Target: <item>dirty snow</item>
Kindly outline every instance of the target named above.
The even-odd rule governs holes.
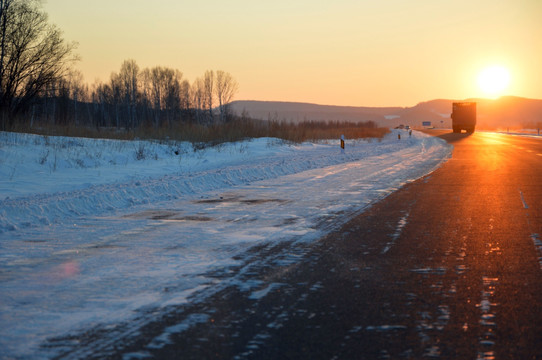
[[[232,268],[255,257],[248,250],[255,246],[270,246],[286,241],[309,244],[405,184],[429,173],[451,156],[452,147],[440,139],[415,132],[411,138],[403,130],[401,141],[395,131],[380,141],[346,140],[346,154],[340,154],[339,140],[295,145],[268,138],[223,145],[196,151],[189,143],[97,140],[0,133],[0,346],[2,358],[33,357],[51,357],[62,353],[62,347],[42,347],[49,339],[129,321],[134,332],[146,321],[143,314],[172,305],[180,305],[213,293],[214,289],[233,284],[257,300],[270,289],[255,290],[261,282],[230,274]],[[303,255],[287,251],[280,259],[280,265],[296,262]],[[156,339],[155,346],[168,341]],[[170,331],[182,331],[187,325]]]

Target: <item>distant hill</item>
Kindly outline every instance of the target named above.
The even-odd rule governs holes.
[[[383,121],[388,115],[392,115],[403,109],[399,107],[364,107],[342,106],[322,105],[306,103],[265,101],[235,101],[231,103],[233,111],[240,115],[245,110],[250,117],[266,120],[284,120],[298,122],[306,120],[312,120],[316,121],[327,120],[366,121]]]
[[[422,122],[429,122],[436,127],[452,128],[450,116],[453,101],[474,101],[478,103],[477,108],[478,128],[494,129],[499,128],[517,128],[534,127],[538,123],[542,123],[542,100],[530,99],[508,96],[494,100],[486,99],[477,99],[455,100],[438,99],[420,103],[412,107],[363,107],[322,105],[306,103],[263,101],[236,101],[231,104],[233,111],[240,115],[244,112],[251,117],[266,120],[283,120],[297,122],[307,120],[321,121],[326,120],[361,121],[373,121],[381,126],[394,127],[400,124],[415,126],[422,126]]]
[[[508,127],[512,128],[516,127],[531,128],[538,126],[542,127],[542,100],[521,98],[508,96],[510,97],[502,97],[496,100],[479,99],[475,99],[478,103],[477,107],[478,115],[478,124],[481,126],[505,128]]]

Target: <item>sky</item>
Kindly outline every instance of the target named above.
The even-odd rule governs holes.
[[[118,72],[123,60],[134,59],[141,68],[164,66],[180,70],[191,83],[207,70],[223,70],[229,72],[240,84],[235,100],[296,101],[332,105],[363,106],[412,106],[420,102],[439,98],[456,99],[510,95],[542,99],[542,26],[539,20],[542,15],[542,0],[265,0],[260,1],[246,0],[92,0],[43,0],[43,7],[51,23],[56,24],[63,32],[65,40],[77,42],[81,60],[76,66],[83,74],[87,83],[108,81],[112,72]],[[484,69],[495,66],[506,68],[509,74],[509,83],[504,89],[491,93],[477,82]]]

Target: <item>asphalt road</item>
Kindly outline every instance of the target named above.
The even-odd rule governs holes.
[[[137,340],[118,353],[119,358],[128,353],[162,358],[197,359],[412,359],[426,358],[447,359],[542,359],[542,140],[504,135],[435,133],[454,145],[453,157],[431,175],[409,184],[376,204],[341,229],[302,251],[304,257],[294,265],[265,267],[245,275],[263,281],[260,293],[244,292],[233,286],[222,291],[206,301],[172,312],[141,330]],[[207,316],[184,331],[172,332],[164,346],[150,347],[147,339],[156,338],[168,328],[198,314]],[[298,251],[293,245],[283,244],[281,249],[253,249],[255,256],[270,256],[273,252]]]

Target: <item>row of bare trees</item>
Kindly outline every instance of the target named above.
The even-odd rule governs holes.
[[[118,73],[113,72],[107,82],[98,82],[90,86],[84,83],[82,74],[72,68],[78,58],[74,53],[76,43],[67,43],[62,39],[60,30],[47,23],[47,14],[41,10],[40,0],[0,0],[0,129],[8,129],[19,123],[27,122],[32,126],[36,124],[110,127],[133,129],[140,126],[169,127],[176,122],[192,121],[207,124],[217,121],[225,122],[230,118],[229,105],[238,89],[238,82],[228,72],[209,70],[190,84],[179,70],[159,66],[151,68],[140,69],[135,60],[127,60],[122,63]]]
[[[119,73],[113,72],[107,82],[97,82],[91,86],[84,83],[81,73],[77,71],[68,71],[66,75],[49,84],[30,106],[22,121],[29,120],[31,127],[35,124],[105,127],[112,127],[120,129],[134,129],[141,126],[158,128],[171,126],[180,122],[196,122],[202,124],[208,124],[219,121],[223,122],[231,120],[230,104],[238,88],[238,84],[231,74],[221,70],[215,71],[209,70],[191,84],[179,70],[158,66],[141,70],[134,60],[127,60],[122,63]]]
[[[94,106],[94,116],[99,125],[132,128],[142,125],[158,127],[171,126],[174,121],[194,121],[200,123],[210,123],[217,120],[226,121],[230,118],[229,105],[238,89],[238,84],[231,74],[221,70],[216,71],[208,70],[203,76],[198,78],[191,84],[183,77],[183,73],[178,70],[159,66],[141,70],[134,60],[127,60],[122,63],[119,73],[112,73],[109,82],[95,84],[89,93],[90,101]]]

